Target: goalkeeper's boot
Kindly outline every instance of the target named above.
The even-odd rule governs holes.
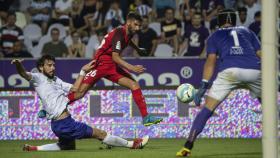
[[[133,149],[140,149],[144,148],[145,145],[147,145],[149,138],[149,136],[145,136],[142,138],[138,138],[134,139],[133,144],[134,145],[130,148]]]
[[[191,154],[191,150],[185,147],[184,146],[181,150],[176,153],[176,156],[179,157],[189,157]]]
[[[144,126],[150,126],[151,125],[160,123],[163,119],[161,118],[156,117],[149,114],[143,118],[143,122]]]

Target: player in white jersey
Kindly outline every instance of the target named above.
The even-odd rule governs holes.
[[[247,28],[243,27],[235,27],[236,21],[236,13],[232,10],[224,10],[218,14],[218,21],[220,28],[209,37],[207,41],[207,59],[204,66],[203,77],[200,87],[194,97],[194,101],[197,106],[199,106],[202,98],[206,91],[209,85],[208,81],[212,78],[217,61],[218,74],[210,89],[204,106],[196,117],[193,123],[188,137],[184,146],[180,151],[176,153],[176,156],[182,157],[186,157],[190,156],[191,150],[197,137],[202,131],[207,121],[212,115],[217,106],[227,97],[232,90],[240,88],[248,89],[253,97],[256,98],[261,99],[261,82],[260,59],[261,49],[260,42],[255,34]]]
[[[54,133],[59,139],[58,143],[48,144],[43,145],[39,146],[33,146],[26,144],[24,145],[23,150],[28,151],[33,151],[42,150],[46,151],[65,150],[75,150],[75,139],[91,138],[95,138],[110,146],[117,146],[130,148],[134,149],[138,149],[143,148],[147,143],[149,138],[150,137],[146,136],[141,139],[136,139],[133,141],[128,141],[120,137],[107,134],[107,132],[87,125],[87,124],[75,121],[71,116],[67,108],[69,101],[66,95],[71,91],[76,91],[79,87],[86,73],[92,69],[94,60],[83,66],[78,77],[73,85],[68,83],[64,82],[55,75],[55,58],[49,55],[43,55],[37,62],[37,69],[40,71],[37,73],[27,72],[21,62],[24,60],[20,59],[14,59],[11,63],[16,65],[17,70],[20,75],[27,80],[33,85],[41,100],[45,108],[46,113],[48,118],[51,119],[51,128]]]

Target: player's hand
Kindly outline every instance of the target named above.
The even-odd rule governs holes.
[[[209,83],[205,81],[202,81],[200,84],[200,86],[198,90],[195,94],[194,96],[194,100],[193,100],[196,106],[200,106],[201,100],[205,93],[208,87]]]
[[[147,69],[142,65],[133,65],[131,69],[131,71],[138,73],[142,73]]]
[[[25,59],[13,59],[11,62],[11,64],[15,64],[20,63]]]
[[[87,64],[82,67],[82,70],[86,72],[84,73],[87,73],[92,70],[94,66],[96,61],[94,60],[91,61]]]
[[[140,55],[148,55],[148,51],[144,48],[139,48],[138,53]]]

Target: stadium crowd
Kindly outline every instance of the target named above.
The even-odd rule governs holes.
[[[205,56],[205,42],[207,38],[218,26],[216,16],[221,9],[227,8],[231,8],[235,9],[238,16],[237,22],[237,26],[244,26],[249,28],[260,37],[261,6],[260,1],[256,0],[17,0],[0,0],[0,58],[27,57],[40,57],[44,54],[49,54],[56,57],[69,58],[92,58],[102,41],[107,32],[120,25],[125,23],[125,15],[130,11],[136,11],[143,17],[142,30],[133,37],[133,41],[140,47],[148,49],[149,54],[138,54],[128,47],[121,54],[126,57],[137,57],[141,56],[160,57],[194,56],[204,58]]]

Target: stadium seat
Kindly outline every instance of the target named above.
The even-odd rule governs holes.
[[[100,44],[100,43],[97,36],[96,35],[92,35],[89,40],[87,46],[86,44],[86,49],[85,58],[91,58],[93,57],[93,53],[96,51]]]
[[[64,39],[67,35],[66,29],[62,24],[56,23],[54,24],[53,24],[49,27],[47,35],[50,36],[51,36],[51,29],[54,28],[58,28],[60,33],[60,35],[59,39]]]
[[[155,31],[156,31],[157,35],[160,36],[161,34],[161,27],[160,23],[156,22],[152,22],[154,23],[150,23],[149,26],[151,28]]]
[[[27,20],[25,14],[21,12],[16,12],[16,25],[21,28],[24,28],[26,26],[27,22]]]
[[[33,57],[40,57],[41,55],[41,54],[44,44],[46,44],[46,43],[51,41],[51,37],[47,35],[43,36],[42,37],[39,41],[38,45],[32,48],[31,55],[32,53]]]
[[[167,44],[159,44],[156,49],[155,53],[155,57],[172,57],[173,48],[169,45]]]
[[[24,40],[24,44],[26,47],[29,53],[30,52],[31,52],[33,48],[33,44],[31,40],[30,39],[25,37]]]
[[[39,26],[36,24],[28,24],[28,25],[24,27],[23,31],[24,37],[30,39],[32,43],[33,42],[38,42],[42,36],[42,31],[40,27],[41,26]]]

